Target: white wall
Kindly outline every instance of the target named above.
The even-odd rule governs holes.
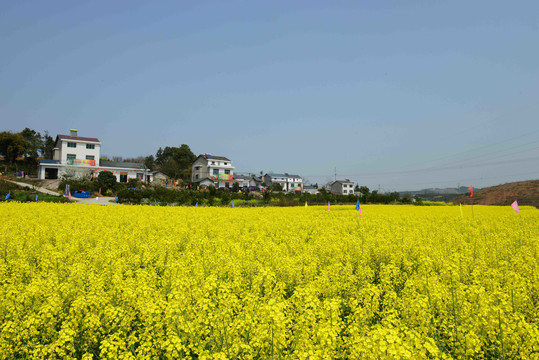
[[[346,195],[353,194],[354,192],[354,184],[352,183],[345,183],[335,182],[335,183],[331,185],[331,189],[330,191],[335,194],[342,194]]]
[[[76,157],[76,159],[86,159],[86,156],[89,155],[93,156],[96,162],[96,166],[99,166],[100,150],[100,144],[93,143],[95,149],[87,149],[85,144],[93,144],[75,140],[61,140],[60,152],[60,161],[63,165],[67,163],[67,154],[74,154]],[[71,142],[76,144],[75,148],[68,147],[68,142],[71,143]]]

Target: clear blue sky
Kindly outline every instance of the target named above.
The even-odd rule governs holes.
[[[333,178],[336,167],[338,179],[347,177],[362,184],[387,191],[463,185],[483,186],[518,180],[539,178],[539,1],[367,1],[212,1],[94,1],[69,1],[3,1],[0,5],[0,130],[21,131],[25,126],[56,135],[77,127],[81,136],[98,137],[103,143],[102,153],[127,157],[154,154],[159,146],[188,144],[196,154],[207,153],[231,157],[238,172],[289,172],[305,176],[309,182],[325,183]]]

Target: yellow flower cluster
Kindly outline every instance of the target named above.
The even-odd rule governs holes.
[[[363,218],[350,206],[282,208],[212,208],[139,206],[103,207],[92,205],[31,203],[22,204],[0,203],[0,359],[28,358],[35,359],[233,359],[289,358],[294,359],[482,359],[539,358],[539,210],[523,207],[519,216],[509,207],[466,206],[461,217],[460,207],[363,206]]]

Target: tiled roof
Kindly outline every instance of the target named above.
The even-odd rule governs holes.
[[[349,180],[337,180],[332,183],[333,184],[337,183],[346,184],[353,184],[353,182]]]
[[[143,170],[147,167],[142,163],[119,162],[115,161],[100,161],[100,167],[122,168],[126,168],[139,169]]]
[[[91,142],[101,142],[96,138],[83,137],[77,136],[77,137],[66,135],[59,135],[61,134],[57,135],[57,139],[64,140],[75,140]]]
[[[206,159],[209,160],[218,160],[231,161],[231,160],[223,156],[217,156],[209,154],[202,154],[198,156],[200,157],[201,156]]]
[[[39,162],[41,164],[60,164],[60,161],[58,160],[42,159],[40,159]]]
[[[204,180],[208,180],[212,182],[213,182],[213,180],[207,177],[204,177],[206,178],[196,179],[192,182],[197,183],[204,181]]]
[[[287,174],[288,173],[283,174],[275,173],[269,173],[267,175],[273,178],[296,178],[301,179],[301,176],[297,175]]]

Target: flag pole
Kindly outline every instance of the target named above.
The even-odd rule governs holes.
[[[473,196],[473,186],[471,186],[467,189],[470,190],[470,198],[474,197]],[[472,205],[471,203],[472,211],[472,218],[474,218],[473,199],[472,201]]]

